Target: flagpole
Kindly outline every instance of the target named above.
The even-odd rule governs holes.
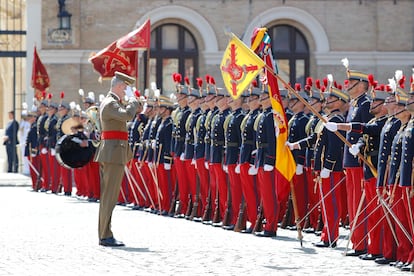
[[[150,71],[150,47],[148,47],[147,50],[147,65],[146,72],[147,70],[146,78],[144,86],[144,89],[148,87],[149,87],[149,83]]]
[[[279,80],[281,81],[283,85],[301,101],[309,110],[323,122],[326,123],[328,122],[326,118],[321,115],[320,113],[315,110],[313,106],[308,103],[302,96],[285,81],[277,74],[275,73],[271,67],[266,64],[265,63],[265,68],[274,76]],[[335,135],[350,148],[352,145],[339,131],[334,131]],[[359,152],[357,153],[358,157],[372,170],[376,170],[376,168]]]

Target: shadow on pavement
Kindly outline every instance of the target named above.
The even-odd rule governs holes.
[[[129,252],[153,252],[148,249],[150,248],[146,248],[132,247],[126,246],[124,247],[113,247],[110,249],[117,250],[121,250]]]

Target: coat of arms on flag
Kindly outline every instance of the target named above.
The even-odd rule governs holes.
[[[237,99],[250,84],[252,81],[262,69],[265,65],[264,61],[261,59],[239,39],[231,32],[231,39],[224,53],[220,68],[225,86],[232,98]]]

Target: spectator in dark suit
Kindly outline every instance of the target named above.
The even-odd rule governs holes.
[[[3,143],[6,147],[7,156],[8,164],[8,172],[18,173],[18,159],[16,145],[20,143],[19,142],[17,138],[17,134],[19,129],[19,123],[15,120],[15,116],[14,111],[11,111],[8,113],[10,122],[7,124],[5,132],[5,136],[3,138]]]

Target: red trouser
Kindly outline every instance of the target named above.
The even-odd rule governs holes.
[[[56,194],[59,186],[60,178],[60,166],[57,161],[55,155],[51,155],[51,149],[48,154],[49,162],[50,175],[51,183],[51,191]]]
[[[356,167],[346,168],[346,179],[347,201],[349,218],[351,229],[354,224],[354,220],[361,200],[363,188],[363,170],[362,166],[360,167]],[[367,246],[367,226],[366,217],[367,213],[365,208],[366,200],[361,204],[363,204],[355,225],[356,225],[351,240],[354,250],[365,250]]]
[[[396,227],[395,222],[391,215],[390,215],[387,210],[387,216],[384,216],[384,208],[386,207],[382,207],[381,210],[381,217],[384,217],[381,221],[381,226],[383,230],[382,251],[383,256],[388,259],[392,260],[396,260],[396,255],[397,247],[395,239],[392,234],[391,227],[395,232],[397,225]],[[382,187],[378,189],[380,193],[383,197],[386,203],[387,201],[388,203],[388,196],[383,194],[383,189]],[[395,212],[395,200],[393,203],[389,204],[390,208]],[[388,216],[389,221],[387,219]]]
[[[26,157],[31,164],[31,166],[29,166],[31,179],[32,179],[32,186],[33,190],[37,191],[38,189],[37,183],[38,181],[38,177],[40,178],[41,175],[38,176],[38,173],[41,174],[40,169],[40,157],[37,155],[35,156]],[[37,170],[37,172],[36,174],[35,170]]]
[[[366,209],[368,217],[367,218],[368,230],[369,228],[368,237],[368,248],[367,252],[371,254],[382,254],[382,248],[381,243],[382,237],[381,224],[377,222],[381,220],[383,212],[381,212],[381,207],[378,208],[378,204],[379,204],[376,192],[376,180],[377,180],[374,176],[373,178],[366,180],[365,179],[364,188],[366,196],[366,201],[367,205]]]
[[[289,200],[290,188],[290,183],[279,173],[281,172],[276,171],[275,174],[278,203],[279,204],[278,208],[279,208],[277,216],[279,221],[282,220],[286,212],[288,200]]]
[[[236,224],[240,208],[242,197],[242,187],[240,174],[235,173],[235,169],[237,164],[230,164],[227,166],[228,170],[228,174],[230,187],[231,199],[231,205],[230,222],[231,226]]]
[[[321,187],[319,187],[321,195],[321,211],[323,219],[324,225],[321,236],[321,241],[328,242],[334,242],[338,239],[339,231],[340,213],[341,207],[341,203],[340,199],[341,195],[341,191],[338,187],[334,188],[337,183],[341,180],[343,176],[342,172],[331,172],[330,177],[322,179],[322,183]]]
[[[41,171],[42,169],[41,174],[43,178],[42,183],[42,189],[50,190],[48,189],[50,189],[49,184],[50,186],[50,175],[49,162],[48,153],[42,153],[42,149],[46,149],[47,152],[47,148],[40,146],[39,151],[40,149],[40,155]]]
[[[134,199],[133,203],[142,207],[147,207],[149,206],[148,202],[149,202],[148,196],[142,183],[142,180],[137,168],[138,163],[137,159],[132,159],[127,165],[130,170],[132,177],[135,181],[132,186],[134,190],[136,196],[138,200],[138,202]],[[137,187],[138,186],[141,191],[145,196],[145,199],[139,191]]]
[[[257,214],[258,208],[260,204],[260,195],[256,181],[257,177],[253,175],[249,175],[248,172],[250,165],[249,163],[244,163],[240,165],[240,178],[242,186],[243,195],[245,200],[246,205],[247,219],[253,226],[257,218]]]
[[[408,197],[411,187],[406,187],[396,186],[395,192],[394,201],[396,201],[396,208],[395,213],[398,218],[400,222],[409,234],[411,240],[413,236],[412,228],[413,218],[412,214],[413,210],[412,199]],[[413,261],[411,252],[413,248],[413,246],[407,237],[404,233],[400,226],[396,225],[396,233],[398,238],[399,244],[397,251],[397,260],[404,262],[404,263]],[[411,207],[411,215],[410,213],[410,209]]]
[[[195,166],[191,164],[192,162],[192,160],[190,159],[186,159],[182,162],[185,164],[183,164],[185,169],[184,170],[186,174],[186,178],[188,182],[188,185],[189,193],[191,197],[193,204],[196,200],[197,188],[197,176]],[[197,217],[201,216],[199,215],[201,214],[197,214]]]
[[[277,230],[277,224],[278,220],[279,208],[278,194],[276,188],[276,184],[275,168],[271,171],[264,171],[263,166],[258,169],[257,179],[260,186],[260,190],[263,207],[263,212],[266,223],[263,230],[267,231],[276,232]]]
[[[185,215],[186,212],[188,208],[189,194],[189,184],[187,179],[187,175],[185,171],[185,169],[184,162],[180,160],[180,157],[174,157],[174,168],[176,173],[178,184],[179,199],[181,208],[180,213],[181,214]]]
[[[303,173],[300,175],[295,174],[292,180],[294,185],[296,200],[298,210],[298,214],[300,219],[304,218],[304,217],[306,213],[308,203],[307,196],[307,185],[306,180],[305,173]],[[303,228],[304,220],[302,220],[301,225],[302,229]]]
[[[175,182],[175,171],[171,167],[169,171],[165,169],[164,164],[160,164],[158,167],[158,177],[159,187],[162,194],[161,205],[161,211],[168,212],[170,208],[172,199],[173,198],[173,194]]]
[[[97,162],[92,161],[93,159],[88,163],[87,162],[87,167],[89,182],[89,194],[88,196],[92,198],[99,199],[100,197],[100,184],[99,167],[99,163]]]
[[[227,209],[227,200],[228,196],[227,187],[227,177],[224,171],[223,171],[221,163],[210,163],[210,168],[214,174],[216,186],[216,190],[212,190],[211,193],[216,193],[216,197],[218,191],[218,200],[220,216],[220,220],[223,220],[224,214]]]
[[[72,177],[72,169],[69,169],[63,166],[60,166],[60,174],[64,192],[72,192],[72,182],[73,178]]]
[[[307,211],[308,213],[311,209],[312,211],[308,214],[310,226],[311,227],[315,229],[317,228],[319,213],[318,207],[314,207],[318,204],[319,200],[319,189],[316,182],[314,180],[316,176],[312,168],[310,167],[305,167],[304,169],[306,180],[306,192],[308,204],[307,207]]]
[[[196,173],[197,173],[200,184],[200,203],[202,207],[202,209],[201,213],[204,214],[207,203],[209,188],[209,172],[205,167],[205,158],[201,158],[196,160]]]
[[[85,166],[82,167],[74,169],[74,179],[76,184],[77,192],[76,194],[79,196],[87,196],[88,178],[87,171]],[[69,192],[71,191],[66,191]]]

